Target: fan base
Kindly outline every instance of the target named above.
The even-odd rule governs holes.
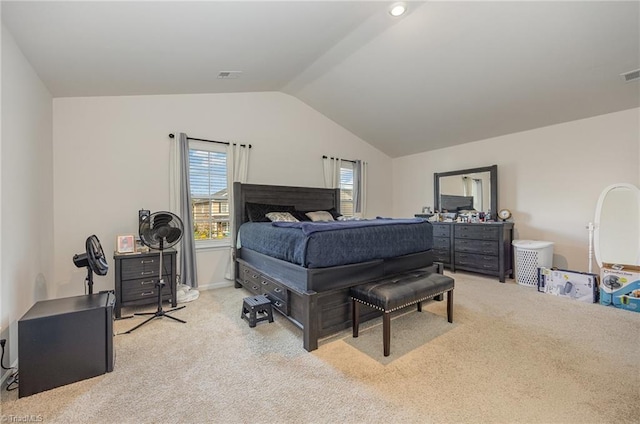
[[[133,328],[125,332],[125,334],[129,334],[152,320],[156,318],[166,317],[182,323],[186,323],[186,321],[172,316],[167,314],[184,308],[186,306],[182,306],[166,311],[161,309],[155,312],[145,313],[136,313],[133,315],[152,315],[148,319],[139,324]]]

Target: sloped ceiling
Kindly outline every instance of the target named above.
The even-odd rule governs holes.
[[[640,82],[625,82],[620,74],[640,68],[640,3],[636,1],[504,2],[408,2],[408,13],[397,19],[387,14],[391,1],[307,1],[285,2],[262,1],[138,2],[58,2],[2,1],[2,21],[54,97],[282,91],[296,97],[392,157],[397,157],[640,106]],[[219,71],[242,71],[238,79],[218,79]]]

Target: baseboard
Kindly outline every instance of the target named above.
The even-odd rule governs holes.
[[[197,290],[209,290],[221,288],[230,287],[234,285],[233,281],[225,280],[221,282],[220,282],[205,284],[204,285],[200,284],[198,285]]]

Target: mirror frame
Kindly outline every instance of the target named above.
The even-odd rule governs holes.
[[[472,173],[489,172],[490,174],[490,192],[491,196],[490,207],[491,211],[490,220],[497,221],[498,192],[497,187],[498,180],[497,171],[497,165],[491,165],[491,166],[451,171],[438,173],[434,173],[434,210],[440,211],[440,178],[444,177],[468,174]]]
[[[600,246],[601,244],[601,236],[602,218],[601,214],[604,206],[604,203],[609,193],[617,189],[625,189],[630,191],[631,195],[635,195],[635,200],[638,204],[638,208],[640,209],[640,189],[634,185],[629,183],[617,183],[607,186],[601,193],[597,202],[594,223],[593,239],[595,260],[599,268],[602,268],[604,263]],[[636,248],[636,258],[635,263],[622,265],[640,265],[640,239],[635,235],[631,238],[638,240],[638,245]],[[590,258],[590,266],[591,264],[591,256]]]

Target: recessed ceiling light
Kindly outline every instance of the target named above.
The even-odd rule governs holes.
[[[400,3],[395,3],[390,7],[389,12],[392,16],[397,17],[401,16],[405,13],[407,8],[405,3],[403,2],[398,2]]]

